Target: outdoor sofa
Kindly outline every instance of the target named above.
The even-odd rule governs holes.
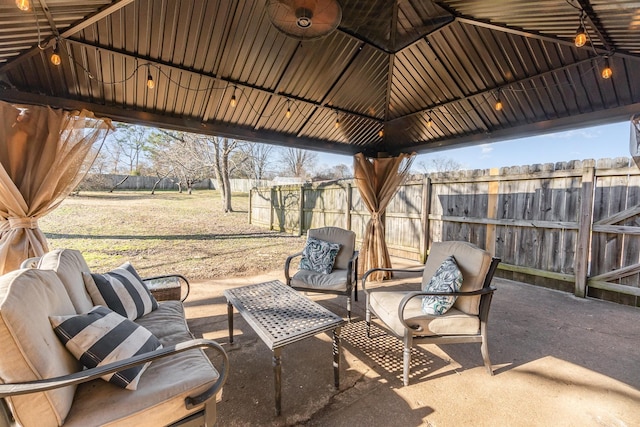
[[[120,324],[133,327],[134,333],[150,331],[157,339],[148,338],[154,349],[110,365],[85,370],[59,338],[52,326],[58,319],[85,319],[87,312],[108,311],[103,307],[94,310],[95,303],[85,283],[91,275],[82,254],[75,250],[63,249],[47,253],[39,260],[38,267],[14,271],[0,277],[0,398],[0,425],[46,426],[149,425],[215,425],[216,396],[226,380],[228,361],[225,351],[215,341],[195,339],[187,327],[182,301],[155,302],[155,309],[133,321],[124,318]],[[117,379],[132,365],[141,366],[152,361],[138,378],[136,390],[123,388],[99,378],[106,373],[119,371],[111,377]],[[212,348],[214,360],[221,365],[216,369],[202,347]],[[110,335],[104,339],[108,342],[114,338]],[[44,381],[23,385],[38,380]]]

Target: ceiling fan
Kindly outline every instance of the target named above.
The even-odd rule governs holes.
[[[301,40],[311,40],[323,37],[334,31],[340,23],[342,16],[342,10],[340,5],[337,0],[267,0],[267,10],[269,18],[274,26],[281,32],[290,37]]]

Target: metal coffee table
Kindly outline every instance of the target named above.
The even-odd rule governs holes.
[[[273,352],[273,362],[275,385],[275,404],[276,416],[281,414],[281,349],[287,345],[329,330],[333,330],[333,362],[335,387],[339,389],[340,346],[339,337],[341,326],[345,323],[344,319],[333,313],[289,287],[278,280],[231,289],[223,291],[228,303],[229,340],[233,344],[233,308],[234,306],[247,322]]]

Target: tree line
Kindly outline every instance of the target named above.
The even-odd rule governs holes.
[[[179,191],[191,192],[192,185],[205,179],[215,178],[220,189],[224,211],[232,211],[231,201],[230,178],[248,179],[273,179],[278,176],[292,177],[307,181],[333,180],[353,177],[350,165],[342,164],[331,167],[318,167],[317,153],[311,151],[237,140],[229,138],[152,128],[121,123],[115,123],[116,131],[107,138],[100,149],[91,169],[93,174],[113,174],[153,176],[157,178],[156,184],[165,178],[175,179]]]

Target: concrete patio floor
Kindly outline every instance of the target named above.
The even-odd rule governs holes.
[[[219,426],[507,426],[640,426],[640,309],[592,299],[580,299],[569,294],[502,279],[493,279],[497,289],[492,304],[489,323],[489,348],[495,376],[489,375],[483,365],[478,344],[420,345],[413,353],[412,373],[409,386],[402,387],[402,346],[400,341],[375,328],[374,338],[368,340],[364,331],[364,294],[359,291],[359,301],[354,303],[352,323],[343,328],[340,389],[334,390],[330,335],[324,333],[284,348],[282,352],[282,416],[274,416],[274,386],[271,352],[239,314],[234,311],[234,344],[229,344],[224,289],[277,279],[283,280],[283,272],[277,271],[254,277],[196,282],[185,305],[189,324],[196,336],[216,340],[226,348],[230,361],[230,373],[218,406]],[[336,313],[346,317],[345,298],[331,295],[307,294],[314,300]]]

